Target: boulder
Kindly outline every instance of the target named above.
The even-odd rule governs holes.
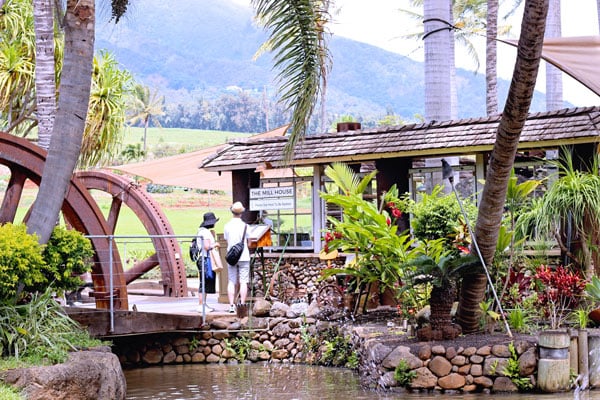
[[[14,369],[3,372],[0,377],[6,384],[12,385],[22,390],[28,400],[115,400],[126,399],[126,381],[117,356],[107,351],[95,350],[70,353],[67,362],[56,365]]]

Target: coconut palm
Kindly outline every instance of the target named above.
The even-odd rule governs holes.
[[[475,229],[475,234],[483,260],[489,265],[494,256],[505,203],[507,188],[522,129],[526,120],[533,95],[539,67],[548,8],[548,0],[526,0],[523,17],[515,67],[505,106],[498,128],[495,141],[487,171],[486,180],[481,199]],[[487,282],[486,274],[477,274],[465,277],[460,295],[457,319],[466,333],[472,332],[478,329],[479,317],[479,305],[484,298]]]
[[[546,110],[550,111],[564,108],[563,99],[563,89],[562,72],[556,67],[546,62]],[[550,38],[561,37],[561,7],[560,0],[550,0],[545,37]]]
[[[292,111],[291,124],[291,134],[285,149],[286,156],[291,157],[293,149],[306,133],[310,117],[322,93],[330,66],[329,53],[326,44],[326,25],[329,20],[328,8],[330,1],[316,0],[252,0],[258,20],[269,32],[269,38],[265,46],[274,52],[274,65],[279,71],[278,76],[280,87],[281,101]]]
[[[157,89],[151,93],[149,88],[140,84],[135,84],[131,92],[129,108],[131,114],[128,119],[129,124],[134,125],[140,123],[144,126],[143,143],[143,147],[142,152],[146,152],[147,129],[151,121],[160,128],[160,123],[157,118],[158,117],[164,115],[164,96],[159,96]]]
[[[486,113],[488,116],[497,114],[498,110],[497,72],[497,42],[496,40],[498,36],[498,14],[499,4],[498,0],[487,0],[486,31]]]
[[[64,62],[59,89],[60,95],[50,145],[37,197],[32,207],[28,225],[28,233],[36,233],[41,243],[46,243],[49,239],[59,215],[70,180],[80,154],[89,100],[91,84],[91,72],[94,46],[95,0],[67,0],[65,19],[65,39]]]
[[[54,21],[53,17],[54,3],[52,0],[33,0],[33,13],[34,21],[36,50],[35,59],[36,108],[38,133],[38,145],[44,149],[48,149],[50,142],[51,133],[55,115],[56,107],[55,55],[54,48],[55,37],[54,32]]]

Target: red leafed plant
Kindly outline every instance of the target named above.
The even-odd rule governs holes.
[[[536,289],[540,303],[545,314],[550,320],[552,329],[558,328],[567,319],[568,313],[579,305],[586,285],[586,281],[578,271],[573,271],[568,268],[561,266],[553,268],[541,264],[537,269],[534,277]]]

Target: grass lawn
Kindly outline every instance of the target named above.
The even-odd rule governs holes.
[[[247,137],[251,134],[234,132],[171,128],[159,128],[153,127],[147,129],[146,144],[149,151],[162,147],[167,146],[179,149],[178,153],[192,151],[225,143],[230,139]],[[123,140],[123,148],[127,145],[143,144],[144,128],[126,128]]]

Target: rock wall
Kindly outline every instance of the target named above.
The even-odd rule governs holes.
[[[415,343],[400,343],[396,340],[388,343],[380,338],[365,333],[363,327],[354,330],[356,340],[360,341],[361,359],[359,370],[362,385],[374,389],[384,388],[393,391],[403,391],[416,392],[435,391],[447,393],[460,392],[481,392],[485,393],[500,392],[517,392],[519,389],[509,377],[505,376],[504,371],[511,359],[518,363],[518,374],[520,378],[529,379],[534,388],[536,383],[537,358],[535,340],[517,340],[511,343],[516,354],[512,355],[508,344],[463,345],[454,343],[447,344]],[[402,388],[394,377],[395,370],[402,361],[406,364],[406,373],[411,373],[412,377],[407,385]]]
[[[196,333],[184,333],[158,334],[135,337],[114,338],[113,352],[118,356],[121,363],[125,368],[131,368],[162,364],[187,363],[215,363],[249,361],[291,362],[298,363],[305,362],[303,335],[314,335],[318,329],[324,329],[330,326],[328,322],[319,321],[313,318],[299,317],[294,318],[278,317],[253,317],[240,320],[233,318],[225,318],[214,321],[203,331]]]

